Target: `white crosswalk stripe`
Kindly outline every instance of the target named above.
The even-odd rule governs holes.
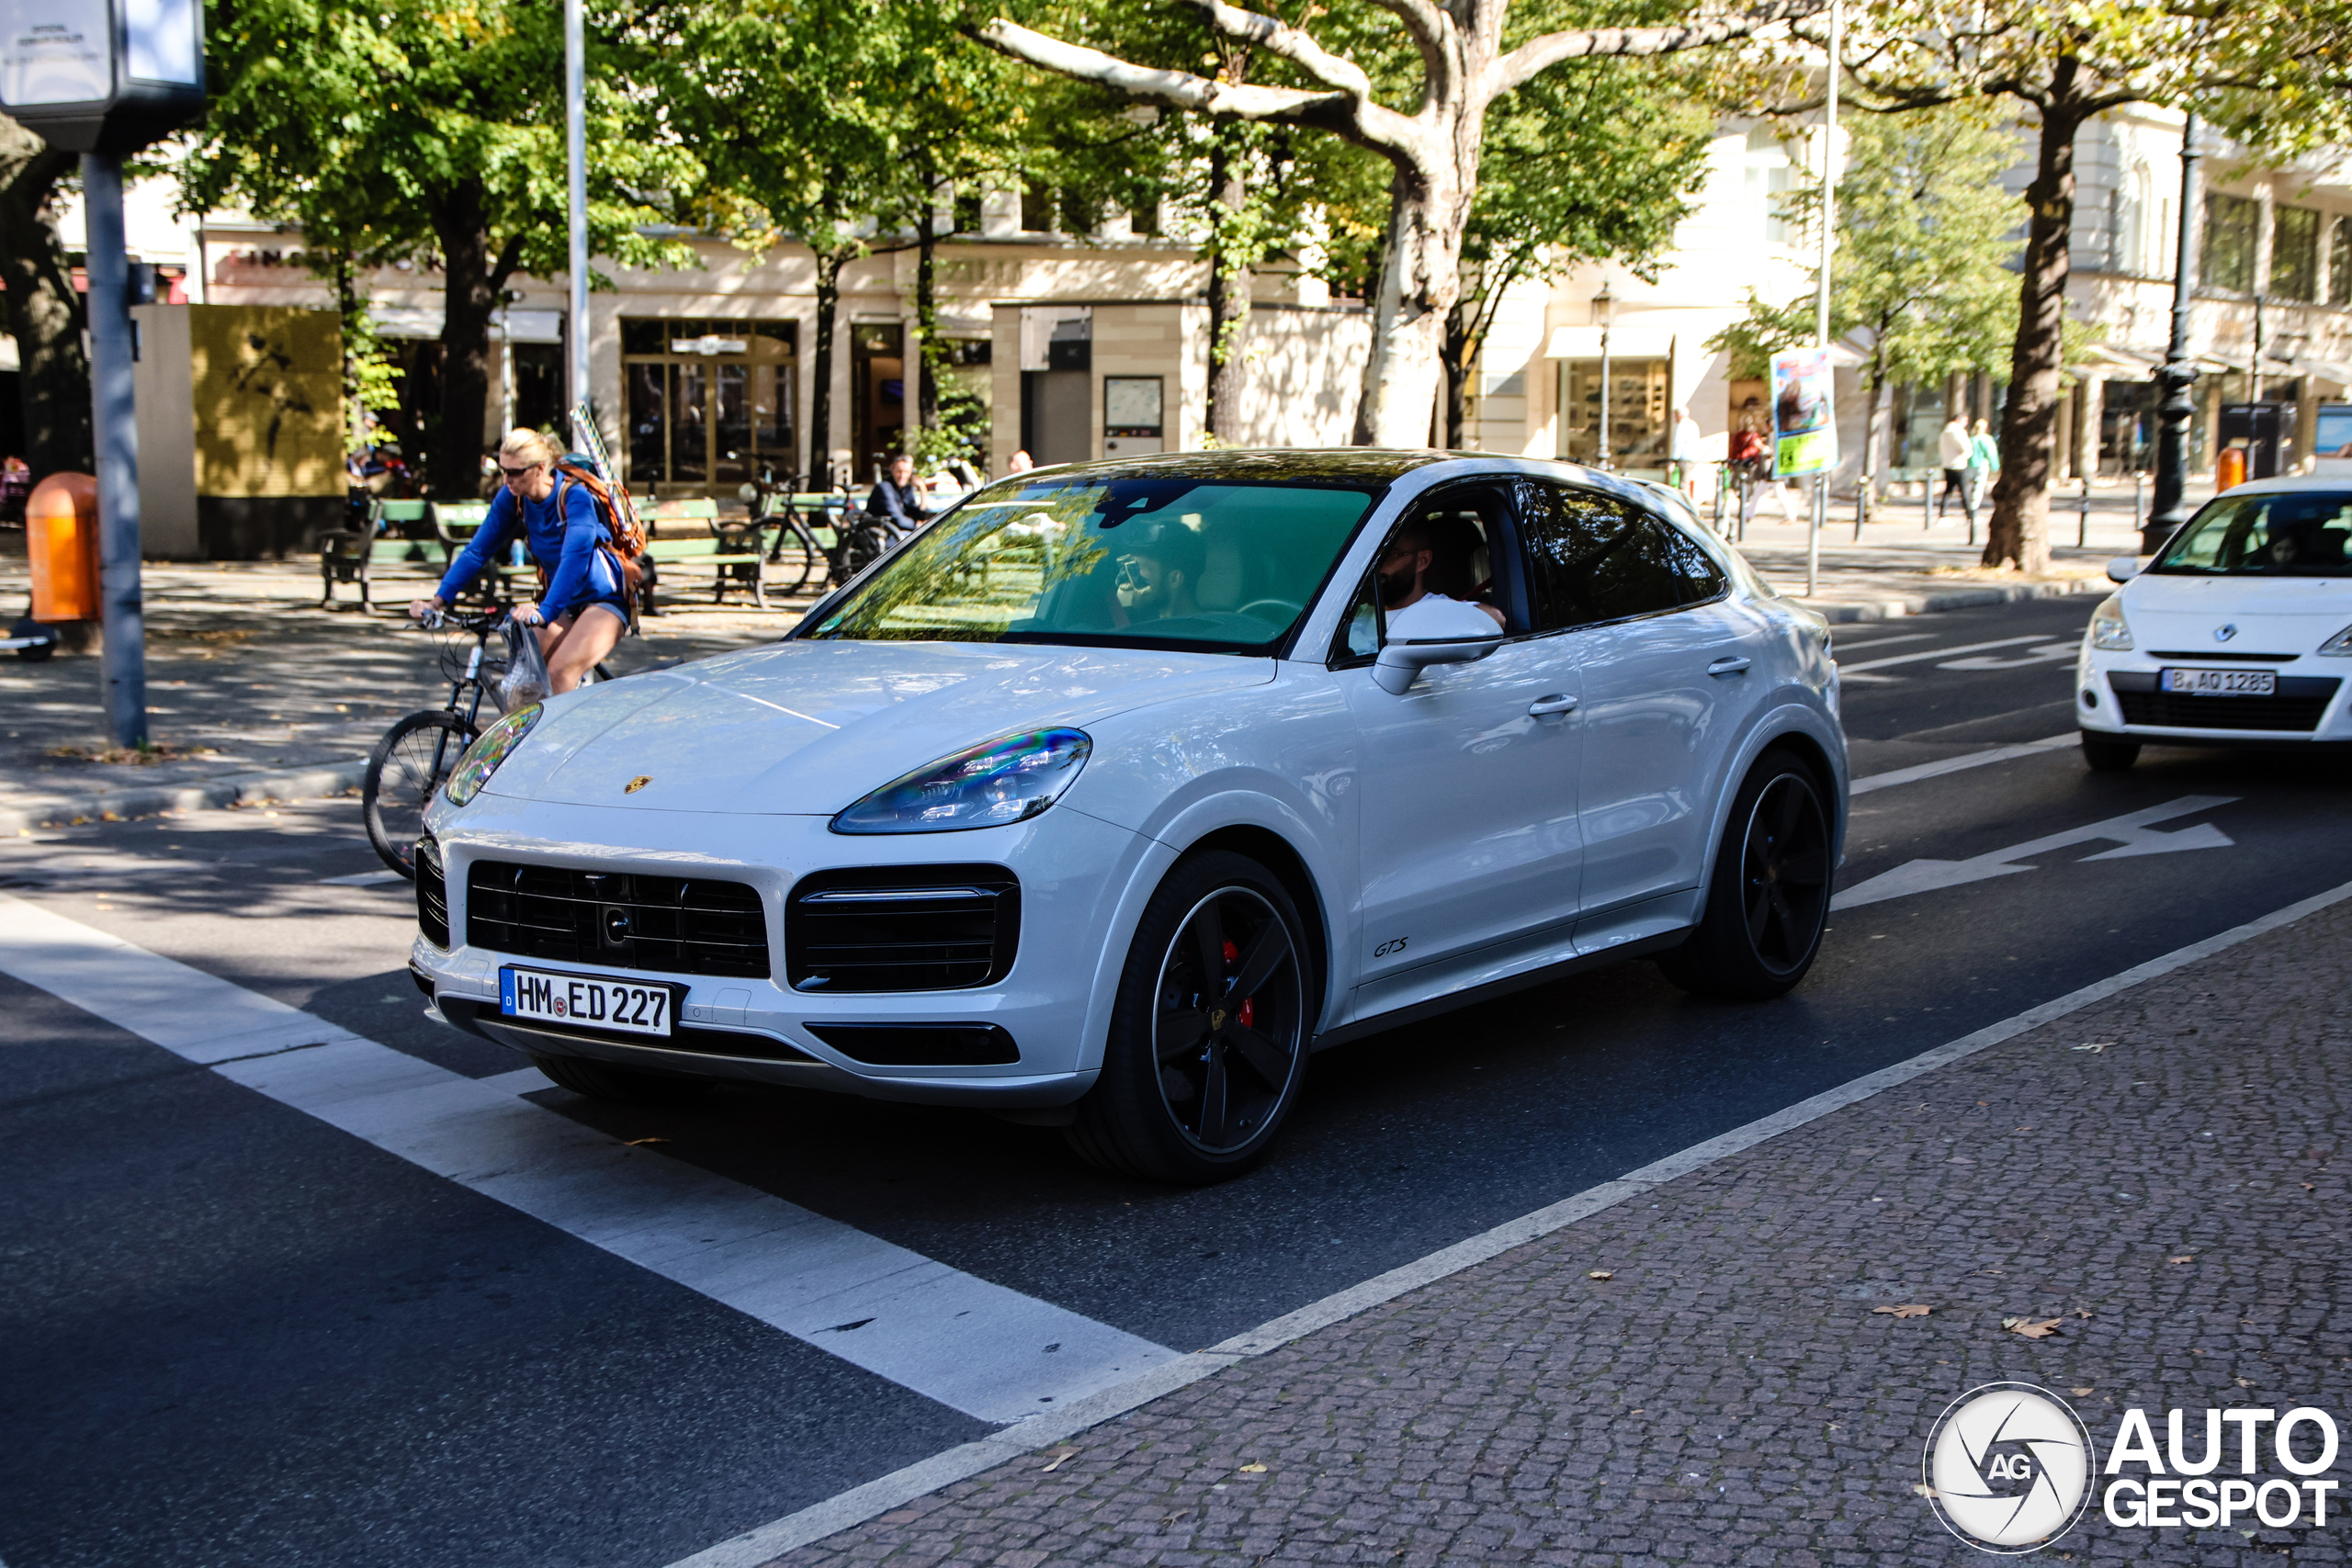
[[[23,900],[0,894],[0,971],[368,1143],[729,1306],[871,1372],[984,1421],[1008,1424],[1036,1416],[1177,1359],[1169,1348],[952,1268],[767,1194],[596,1132],[516,1096],[519,1089],[550,1087],[532,1070],[472,1080]]]

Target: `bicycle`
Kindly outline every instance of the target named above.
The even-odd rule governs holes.
[[[790,477],[778,479],[768,466],[763,465],[755,478],[740,488],[739,496],[750,504],[750,521],[742,529],[754,540],[761,530],[774,525],[776,531],[766,553],[767,571],[764,587],[788,597],[801,593],[828,557],[792,501],[793,488]],[[722,540],[735,531],[726,525],[715,525]],[[785,498],[781,511],[770,511],[779,494]]]
[[[488,658],[488,642],[493,632],[503,634],[512,651],[514,641],[533,630],[512,620],[512,601],[492,600],[481,612],[436,611],[421,623],[427,631],[450,626],[474,637],[461,666],[455,662],[459,644],[444,646],[443,672],[452,681],[445,706],[411,713],[395,722],[371,750],[362,783],[363,819],[371,846],[389,867],[413,881],[413,853],[427,807],[481,730],[477,716],[486,696],[496,705],[495,685],[504,662]],[[601,662],[591,671],[584,684],[615,678]]]

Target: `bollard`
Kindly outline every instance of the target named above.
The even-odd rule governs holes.
[[[2088,475],[2080,477],[2081,491],[2078,500],[2078,532],[2077,547],[2085,547],[2087,543],[2087,530],[2090,504],[2090,482]]]

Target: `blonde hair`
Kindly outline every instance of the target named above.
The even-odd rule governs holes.
[[[516,427],[506,434],[500,446],[499,455],[502,459],[518,459],[526,463],[553,465],[563,457],[563,448],[550,436],[527,427]]]

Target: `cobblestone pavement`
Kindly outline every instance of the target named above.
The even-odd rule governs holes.
[[[2352,1100],[2352,903],[2344,903],[1883,1093],[1073,1438],[1067,1447],[1034,1454],[777,1560],[792,1568],[873,1564],[1952,1564],[1989,1560],[1944,1532],[1917,1491],[1929,1424],[1957,1394],[1990,1381],[2029,1381],[2071,1399],[2103,1453],[2125,1408],[2189,1410],[2194,1452],[2203,1406],[2352,1406],[2346,1242],[2346,1100]],[[2124,1529],[2107,1523],[2096,1503],[2045,1562],[2342,1562],[2344,1514],[2323,1529]],[[2038,1340],[2003,1329],[2011,1317],[2062,1325]],[[1932,1309],[1902,1320],[1875,1309],[1905,1303]]]

